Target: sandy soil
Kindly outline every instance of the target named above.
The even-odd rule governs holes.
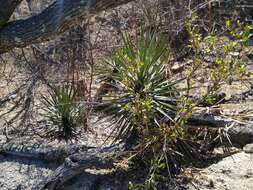
[[[0,166],[1,170],[0,175],[0,189],[3,190],[30,190],[37,184],[44,179],[53,172],[53,171],[57,166],[57,164],[53,163],[48,163],[38,160],[28,159],[6,155],[0,155]]]

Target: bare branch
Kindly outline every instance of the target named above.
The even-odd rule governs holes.
[[[133,0],[57,0],[50,6],[38,15],[29,18],[25,20],[20,20],[7,23],[0,31],[0,54],[8,51],[16,47],[24,47],[31,44],[38,43],[52,39],[56,36],[65,31],[70,27],[74,25],[77,20],[89,18],[90,16],[107,9],[115,7],[127,3]]]
[[[0,28],[2,28],[9,20],[9,19],[13,13],[18,4],[23,0],[0,0]]]

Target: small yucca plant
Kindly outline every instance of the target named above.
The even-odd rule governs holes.
[[[81,124],[81,120],[80,116],[83,111],[80,106],[75,103],[75,89],[71,86],[65,86],[61,87],[55,87],[49,91],[49,96],[42,96],[42,102],[44,111],[43,115],[49,123],[46,130],[46,136],[51,139],[56,139],[60,141],[63,140],[67,142],[73,138],[77,138],[78,132],[78,128]]]
[[[167,59],[168,52],[166,41],[153,32],[145,32],[141,31],[140,35],[137,40],[136,45],[127,37],[124,37],[124,43],[123,47],[115,52],[106,62],[106,67],[110,67],[109,71],[103,71],[102,78],[104,78],[107,85],[111,90],[111,92],[103,97],[103,111],[113,119],[113,124],[115,127],[113,133],[116,133],[115,140],[124,138],[130,135],[134,128],[143,132],[151,127],[155,127],[159,126],[160,120],[164,117],[169,117],[168,112],[176,110],[176,101],[178,93],[175,87],[176,81],[171,81],[167,79],[165,63]]]

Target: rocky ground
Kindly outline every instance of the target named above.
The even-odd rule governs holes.
[[[46,177],[51,174],[56,167],[57,167],[57,163],[48,163],[38,160],[30,159],[19,157],[7,155],[0,155],[0,166],[1,170],[0,175],[0,189],[3,190],[28,190],[32,189],[33,186],[41,181]]]
[[[198,172],[194,173],[194,179],[188,189],[197,190],[195,189],[208,190],[252,190],[253,188],[253,154],[244,152],[245,151],[241,151],[230,156],[224,158],[204,169],[198,170]],[[250,150],[253,151],[253,149]]]
[[[241,149],[238,153],[225,157],[217,162],[212,164],[208,168],[201,169],[194,173],[194,180],[192,180],[188,186],[188,190],[210,190],[214,189],[221,190],[253,190],[253,146],[252,144],[245,147],[243,152]],[[6,154],[2,154],[0,157],[0,166],[1,170],[0,177],[0,190],[32,190],[34,186],[40,182],[48,176],[59,166],[60,162],[46,162],[41,160],[29,158],[24,158]],[[124,176],[110,174],[108,171],[98,170],[100,171],[92,170],[88,170],[87,172],[75,178],[63,187],[62,190],[127,190],[127,181]]]
[[[225,158],[219,162],[214,164],[207,168],[202,171],[202,175],[205,175],[211,184],[213,184],[213,188],[211,189],[222,189],[227,190],[225,189],[242,190],[252,190],[253,188],[253,154],[248,154],[244,152],[241,152]]]

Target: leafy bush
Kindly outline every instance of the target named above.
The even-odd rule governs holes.
[[[174,121],[173,123],[169,124],[165,122],[160,124],[160,128],[155,128],[146,133],[141,143],[134,147],[128,158],[129,164],[137,165],[137,170],[141,166],[142,170],[147,173],[144,183],[138,184],[129,183],[129,189],[141,189],[145,190],[152,189],[166,189],[170,186],[174,176],[181,171],[183,165],[188,164],[192,164],[201,158],[200,149],[200,145],[197,141],[194,135],[190,134],[185,126],[187,120],[191,115],[192,110],[193,106],[191,100],[185,97],[183,97],[178,100],[177,110],[175,114]]]
[[[116,134],[115,140],[121,139],[127,137],[132,133],[137,130],[139,136],[138,141],[128,154],[126,160],[124,157],[122,162],[127,162],[132,166],[141,165],[146,175],[146,181],[142,184],[129,184],[129,189],[167,189],[161,185],[170,183],[173,175],[180,171],[182,166],[196,163],[206,156],[207,152],[212,150],[211,144],[216,142],[218,131],[202,128],[199,130],[185,127],[194,107],[200,105],[211,106],[222,101],[226,94],[219,94],[221,88],[224,83],[229,83],[237,77],[242,77],[246,72],[246,66],[236,52],[237,45],[236,40],[222,40],[218,34],[208,34],[205,38],[194,24],[196,17],[193,20],[186,23],[186,28],[189,34],[189,47],[193,50],[191,60],[182,73],[185,77],[177,74],[178,80],[173,80],[169,78],[166,72],[166,60],[168,53],[168,49],[162,37],[153,32],[141,32],[137,40],[135,45],[127,35],[124,39],[124,46],[113,54],[105,63],[110,69],[103,72],[102,76],[111,92],[102,98],[103,101],[102,110],[113,119],[114,131]],[[201,97],[199,99],[192,96],[190,90],[200,88],[197,77],[204,78],[202,84],[205,88],[204,94],[200,93]],[[180,88],[187,93],[180,93],[177,85],[180,81],[183,85],[187,84],[186,88]],[[208,86],[204,86],[205,82]]]
[[[55,87],[49,91],[49,96],[42,96],[42,101],[44,113],[43,115],[49,123],[49,125],[46,132],[46,136],[51,139],[56,139],[60,141],[63,140],[67,142],[72,139],[77,137],[78,132],[78,128],[81,123],[81,116],[83,112],[80,106],[75,103],[75,89],[70,86],[65,86],[61,87]]]
[[[165,63],[168,55],[168,50],[165,41],[157,34],[153,32],[145,32],[141,31],[140,35],[137,40],[136,45],[130,40],[128,36],[124,37],[124,46],[113,54],[110,58],[106,60],[106,67],[110,67],[102,76],[112,91],[111,93],[103,97],[104,107],[103,111],[114,120],[115,130],[116,135],[115,139],[125,138],[130,135],[133,130],[138,130],[139,133],[143,133],[151,127],[159,126],[160,120],[164,117],[171,119],[167,112],[176,111],[176,102],[178,95],[175,85],[178,81],[171,81],[167,79]]]
[[[205,92],[200,92],[201,96],[202,95],[200,103],[206,106],[211,106],[224,100],[226,94],[221,93],[221,87],[225,84],[231,85],[233,81],[246,79],[248,75],[247,66],[244,61],[244,60],[240,54],[245,43],[249,39],[250,35],[249,34],[251,27],[242,25],[238,21],[232,28],[231,23],[228,19],[221,33],[215,32],[208,33],[204,35],[200,31],[200,27],[198,23],[197,24],[198,16],[193,14],[192,19],[186,21],[186,29],[189,35],[189,46],[193,51],[193,59],[192,64],[189,70],[188,78],[190,82],[188,82],[188,88],[192,88],[197,81],[197,80],[193,78],[200,78],[207,83]],[[198,86],[194,86],[199,88],[200,84]]]

